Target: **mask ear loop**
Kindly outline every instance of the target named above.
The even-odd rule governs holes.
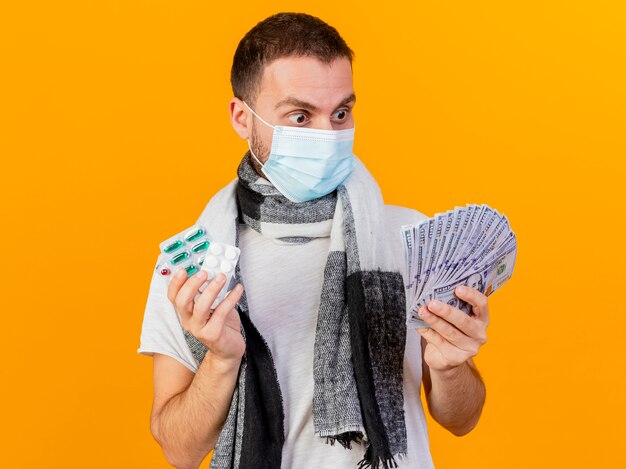
[[[244,101],[242,101],[243,103],[250,111],[255,116],[263,123],[268,126],[272,128],[276,127],[272,125],[267,122],[263,119],[257,114],[256,115],[255,111],[250,108],[248,104]]]
[[[253,151],[251,147],[250,141],[248,138],[247,140],[249,148],[251,154],[261,167],[262,168],[264,167],[263,163],[261,163]]]
[[[243,104],[247,107],[249,111],[263,123],[268,126],[274,129],[275,126],[272,125],[267,122],[263,119],[257,114],[255,112],[246,102],[242,100]],[[250,139],[247,139],[248,144],[250,151],[251,154],[262,168],[265,166],[260,162],[260,161],[253,151],[251,147]]]

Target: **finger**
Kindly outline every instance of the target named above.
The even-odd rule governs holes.
[[[200,287],[206,278],[207,273],[202,270],[200,272],[188,278],[178,292],[175,299],[175,306],[180,315],[183,320],[187,320],[192,313],[194,305],[194,299]]]
[[[450,343],[463,350],[474,355],[478,352],[479,345],[478,341],[467,335],[445,319],[435,314],[431,314],[430,308],[434,306],[432,301],[428,307],[422,307],[418,313],[421,318],[434,330]],[[442,303],[435,306],[444,306],[451,310],[457,308],[452,308],[448,305]],[[459,311],[463,316],[468,317],[465,313]],[[449,311],[445,314],[456,313],[453,311]]]
[[[438,332],[431,328],[422,328],[417,329],[421,336],[439,352],[445,361],[452,365],[461,363],[467,360],[467,353],[451,344],[442,336]]]
[[[470,304],[472,307],[472,311],[477,318],[486,324],[488,324],[490,319],[487,296],[475,289],[465,286],[458,286],[455,290],[456,296]]]
[[[243,293],[243,285],[237,284],[226,296],[220,303],[214,311],[210,319],[209,324],[216,329],[221,331],[229,312],[235,308]]]
[[[187,277],[187,273],[185,269],[180,269],[172,278],[169,285],[168,290],[167,296],[171,303],[174,304],[176,296],[177,296],[178,292],[182,286],[185,282]]]
[[[438,300],[431,300],[427,306],[427,310],[451,324],[466,336],[474,338],[480,338],[484,333],[484,326],[474,318],[457,308],[451,306]]]
[[[226,278],[223,273],[218,273],[209,283],[195,303],[191,320],[191,325],[197,329],[204,327],[211,315],[211,307],[222,289],[224,285]]]

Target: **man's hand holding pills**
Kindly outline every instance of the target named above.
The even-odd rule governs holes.
[[[431,328],[416,329],[427,342],[424,352],[424,359],[431,369],[441,371],[449,370],[463,364],[477,354],[479,349],[487,340],[486,329],[489,323],[489,310],[487,297],[478,290],[464,286],[460,286],[455,289],[456,296],[472,305],[472,314],[469,315],[459,309],[437,300],[433,300],[426,306],[421,308],[418,314]]]
[[[188,278],[185,270],[181,269],[172,279],[168,288],[168,298],[174,306],[181,320],[182,327],[207,346],[213,355],[223,360],[240,360],[245,350],[245,342],[241,334],[239,313],[234,309],[243,292],[242,284],[237,284],[219,304],[214,311],[210,309],[227,279],[223,273],[217,274],[208,284],[195,302],[194,298],[207,278],[207,272],[201,271]]]

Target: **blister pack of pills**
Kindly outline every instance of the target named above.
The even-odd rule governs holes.
[[[235,268],[241,251],[235,246],[208,240],[206,228],[198,225],[194,225],[159,244],[160,254],[156,269],[169,286],[170,279],[179,271],[185,269],[189,278],[202,270],[207,272],[207,279],[200,288],[199,292],[203,291],[211,280],[219,273],[223,273],[226,277],[226,281],[212,306],[213,309],[220,303],[228,291],[235,272]]]

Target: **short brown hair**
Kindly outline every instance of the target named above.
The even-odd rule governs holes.
[[[312,56],[327,64],[338,58],[345,57],[352,63],[354,53],[335,29],[317,17],[302,13],[278,13],[263,20],[248,32],[240,41],[234,56],[231,72],[231,85],[235,96],[251,104],[255,101],[258,87],[263,74],[264,66],[277,59],[289,56]]]

